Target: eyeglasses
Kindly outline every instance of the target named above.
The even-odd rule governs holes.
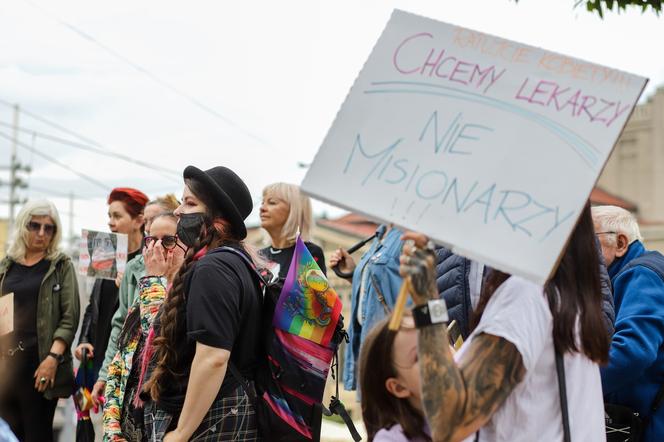
[[[617,232],[613,231],[606,231],[604,232],[597,232],[596,235],[609,234],[617,234]]]
[[[166,235],[160,238],[155,236],[146,236],[144,239],[145,246],[149,246],[152,242],[156,243],[157,241],[161,240],[162,247],[168,250],[174,248],[178,245],[177,240],[178,240],[177,236],[173,235]]]
[[[53,235],[56,230],[56,226],[52,224],[43,224],[33,221],[27,222],[27,229],[32,232],[39,232],[43,229],[44,235]]]

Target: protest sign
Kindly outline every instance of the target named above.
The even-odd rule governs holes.
[[[9,293],[5,295],[0,297],[0,336],[2,336],[12,332],[14,329],[14,293]]]
[[[96,278],[116,280],[115,279],[119,271],[123,274],[127,260],[128,239],[127,235],[117,233],[93,231],[82,229],[81,239],[79,245],[79,263],[78,268],[80,274]]]
[[[396,10],[355,82],[302,183],[303,190],[311,196],[370,217],[421,232],[465,256],[543,284],[548,277],[616,141],[648,79],[559,54]]]

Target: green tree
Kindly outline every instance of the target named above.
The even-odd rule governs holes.
[[[575,6],[585,3],[587,10],[591,12],[596,12],[599,16],[603,18],[605,9],[613,11],[614,7],[619,12],[628,8],[626,7],[634,7],[641,8],[642,12],[649,10],[654,11],[658,16],[662,9],[662,4],[663,0],[577,0]]]

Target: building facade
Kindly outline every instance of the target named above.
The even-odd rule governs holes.
[[[647,247],[664,251],[664,86],[662,86],[644,103],[637,106],[625,127],[598,181],[598,186],[613,194],[636,204],[635,210]]]

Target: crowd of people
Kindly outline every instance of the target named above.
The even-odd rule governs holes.
[[[634,215],[619,207],[586,205],[549,280],[541,286],[455,254],[416,232],[405,232],[392,225],[380,225],[364,255],[357,262],[346,250],[338,249],[326,261],[321,248],[310,241],[312,222],[311,203],[295,185],[277,183],[264,188],[259,216],[270,245],[258,250],[247,244],[246,219],[253,209],[252,197],[243,180],[229,168],[218,166],[204,171],[191,165],[184,170],[181,202],[171,195],[150,200],[142,191],[128,187],[112,189],[108,201],[109,230],[128,237],[127,265],[115,280],[99,279],[93,284],[75,345],[80,316],[79,291],[74,262],[59,250],[62,227],[55,205],[45,200],[27,202],[17,216],[11,246],[0,264],[0,294],[13,296],[13,332],[0,337],[0,434],[12,432],[19,441],[53,441],[53,419],[58,399],[71,396],[74,382],[74,359],[90,358],[94,375],[92,402],[103,412],[103,438],[107,441],[240,441],[269,440],[255,402],[265,281],[257,279],[249,266],[269,270],[273,282],[287,277],[298,237],[302,239],[322,272],[332,267],[352,284],[350,316],[344,320],[348,336],[344,357],[343,380],[347,390],[356,390],[369,441],[604,441],[612,424],[608,411],[620,406],[639,418],[643,441],[664,440],[664,350],[664,255],[645,249]],[[408,308],[395,331],[389,327],[402,284],[409,288]],[[458,350],[447,328],[454,321],[464,342]]]

